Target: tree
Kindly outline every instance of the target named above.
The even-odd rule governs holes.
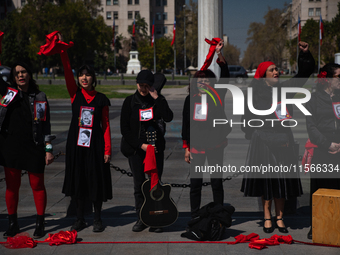
[[[229,65],[238,65],[239,63],[240,51],[241,50],[234,45],[230,44],[229,44],[223,48],[223,55],[225,56],[226,60]]]
[[[170,44],[171,42],[170,38],[164,37],[155,40],[156,50],[156,67],[157,71],[160,71],[167,68],[172,68],[173,64],[173,50]],[[141,63],[142,66],[147,68],[148,69],[153,70],[154,68],[154,50],[152,46],[151,48],[150,40],[142,40],[138,48],[139,53],[139,59]]]
[[[282,53],[285,47],[286,43],[287,32],[285,28],[280,25],[282,22],[281,17],[283,10],[269,8],[268,11],[264,17],[265,20],[265,24],[254,22],[250,24],[248,31],[248,36],[247,40],[249,43],[248,47],[245,53],[244,59],[242,60],[242,64],[246,67],[253,65],[257,66],[261,62],[269,60],[273,62],[278,66],[281,67],[282,61]]]

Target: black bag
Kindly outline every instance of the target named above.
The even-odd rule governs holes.
[[[231,226],[232,221],[231,216],[235,209],[233,206],[229,206],[227,205],[223,206],[217,203],[211,202],[200,209],[197,217],[188,222],[188,230],[180,235],[181,237],[185,237],[192,240],[203,241],[207,240],[212,241],[216,241],[221,240],[226,228]]]

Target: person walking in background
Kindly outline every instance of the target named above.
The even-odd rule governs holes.
[[[296,165],[298,162],[297,153],[294,149],[294,140],[292,130],[288,127],[283,127],[279,121],[292,118],[292,105],[287,106],[287,112],[284,119],[281,113],[275,111],[269,115],[263,115],[261,116],[253,114],[246,104],[245,109],[245,114],[240,121],[246,125],[241,127],[246,139],[251,140],[249,146],[246,162],[246,166],[252,166],[269,165],[273,166],[286,165]],[[285,199],[293,198],[302,195],[302,189],[300,179],[298,175],[293,178],[286,178],[283,173],[279,173],[272,175],[268,174],[260,178],[251,173],[246,173],[244,176],[241,189],[245,196],[262,197],[264,216],[263,229],[265,233],[270,233],[274,231],[271,216],[271,210],[272,200],[274,200],[276,213],[275,220],[277,226],[280,232],[285,233],[289,233],[283,221]],[[263,62],[257,68],[254,78],[249,86],[253,89],[253,105],[255,109],[264,110],[270,109],[272,105],[272,99],[273,87],[278,88],[278,103],[281,107],[281,87],[302,87],[314,70],[315,62],[313,57],[309,51],[309,45],[304,42],[299,42],[299,73],[290,80],[280,83],[278,69],[274,63],[269,61]],[[257,119],[263,120],[264,125],[260,127],[252,127],[248,126],[248,120]],[[291,93],[286,96],[291,99],[296,93]],[[277,119],[278,121],[271,122],[265,121],[267,119]],[[245,102],[248,102],[246,97]]]
[[[6,200],[9,222],[9,227],[3,236],[6,238],[15,236],[20,230],[17,218],[17,212],[19,197],[19,190],[21,183],[21,171],[24,170],[28,171],[29,180],[33,193],[37,214],[36,225],[33,237],[40,238],[45,235],[44,228],[44,216],[46,207],[47,199],[46,191],[44,181],[44,173],[45,165],[51,164],[54,158],[52,152],[52,147],[51,142],[55,137],[51,135],[50,114],[48,102],[45,93],[41,92],[32,76],[32,72],[26,63],[16,62],[12,67],[9,80],[11,85],[0,79],[0,92],[2,96],[11,94],[11,100],[4,105],[0,105],[1,111],[0,123],[1,127],[0,136],[0,164],[5,168],[6,188]],[[37,101],[46,103],[47,107],[43,121],[37,118],[35,110]]]

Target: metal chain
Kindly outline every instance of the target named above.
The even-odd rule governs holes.
[[[127,174],[127,176],[132,177],[133,175],[133,173],[126,170],[122,169],[121,168],[110,163],[110,165],[114,170],[119,171],[123,174]],[[170,183],[171,187],[176,187],[186,188],[190,187],[190,184],[182,184]],[[231,176],[228,176],[221,181],[225,182],[226,180],[230,181],[233,178],[235,178],[242,174],[242,173],[236,173]],[[211,185],[211,182],[204,182],[203,181],[202,186],[206,186]]]
[[[54,160],[58,159],[60,157],[58,156],[65,155],[65,153],[61,151],[55,155],[54,156]],[[28,173],[28,171],[24,171],[21,173],[21,177],[26,174]],[[0,181],[0,183],[5,181],[7,179],[5,178],[1,178]]]

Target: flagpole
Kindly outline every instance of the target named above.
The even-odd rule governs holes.
[[[154,38],[154,73],[156,73],[156,43],[155,45],[156,40]]]
[[[176,74],[176,42],[174,42],[174,46],[175,44],[174,49],[174,77]]]
[[[298,73],[298,63],[299,49],[299,40],[297,36],[297,55],[296,59],[297,67],[296,68],[297,72],[295,73]]]

